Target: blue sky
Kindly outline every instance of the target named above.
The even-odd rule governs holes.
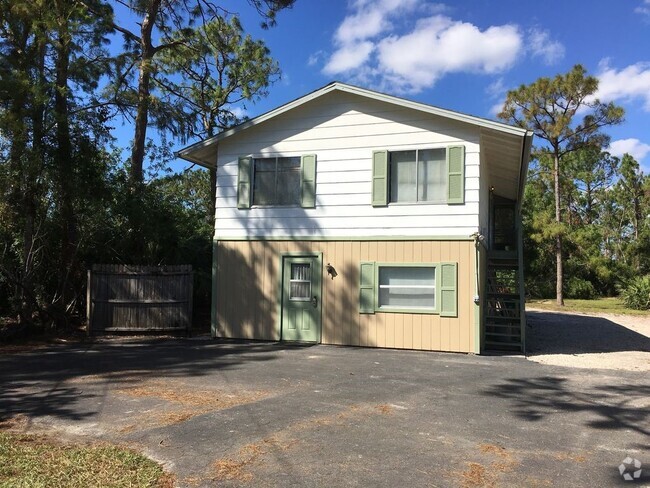
[[[462,0],[446,3],[411,0],[298,0],[293,8],[279,13],[277,26],[268,30],[259,29],[259,16],[242,0],[221,2],[239,12],[245,29],[255,38],[263,39],[282,68],[282,79],[273,85],[267,99],[245,106],[245,115],[253,117],[336,80],[483,117],[494,118],[504,99],[506,91],[539,78],[566,72],[578,62],[601,81],[598,96],[603,101],[613,101],[626,109],[626,119],[622,125],[606,129],[612,138],[611,153],[631,152],[648,173],[650,169],[650,0],[612,0],[527,2],[508,0]]]

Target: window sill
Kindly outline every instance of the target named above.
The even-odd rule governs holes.
[[[438,205],[436,206],[448,205],[447,201],[441,202],[434,202],[426,201],[424,202],[389,202],[388,206],[406,206],[421,205],[419,206],[426,205]]]
[[[249,208],[254,209],[259,209],[278,208],[302,208],[300,204],[290,204],[282,205],[271,204],[267,205],[253,205]]]
[[[375,307],[375,313],[401,313],[416,314],[435,315],[439,315],[439,311],[435,309],[411,308],[405,308],[383,307]]]

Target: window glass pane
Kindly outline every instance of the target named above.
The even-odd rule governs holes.
[[[282,157],[280,158],[258,158],[254,159],[254,175],[253,204],[258,205],[295,205],[300,204],[301,191],[300,184],[300,157]]]
[[[422,308],[435,309],[435,267],[399,267],[381,266],[379,270],[379,307]]]
[[[403,267],[381,266],[379,270],[379,284],[393,286],[415,285],[422,286],[435,286],[435,267]]]
[[[310,264],[295,264],[291,263],[290,290],[290,299],[292,300],[305,301],[310,299],[311,293],[311,269]]]
[[[291,264],[291,280],[305,280],[309,281],[311,278],[311,271],[310,264],[306,263],[307,264]]]
[[[446,201],[446,151],[444,148],[436,149],[422,150],[418,151],[418,201],[425,201],[442,203]]]
[[[301,165],[301,157],[278,157],[278,168],[280,171],[285,170],[295,169],[299,170]]]
[[[277,189],[277,204],[282,205],[300,204],[301,193],[300,174],[300,166],[298,163],[298,168],[286,168],[278,170]]]
[[[380,288],[379,293],[379,307],[411,308],[418,308],[435,309],[435,294],[433,289],[411,288]]]
[[[275,158],[254,159],[254,177],[253,200],[253,204],[258,205],[266,205],[273,204],[276,198],[275,192],[276,178],[275,168],[276,164]]]
[[[417,168],[416,157],[416,151],[402,151],[391,153],[390,158],[390,201],[395,202],[415,202],[417,198],[416,187]]]

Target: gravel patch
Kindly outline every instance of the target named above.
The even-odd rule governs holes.
[[[650,371],[650,317],[607,314],[590,314],[555,312],[531,309],[527,309],[527,359],[542,364],[579,368],[619,370],[642,372]]]

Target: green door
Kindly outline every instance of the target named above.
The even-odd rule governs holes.
[[[289,341],[320,342],[321,332],[321,270],[318,269],[320,261],[317,257],[284,257],[283,263],[282,322],[282,340]]]

